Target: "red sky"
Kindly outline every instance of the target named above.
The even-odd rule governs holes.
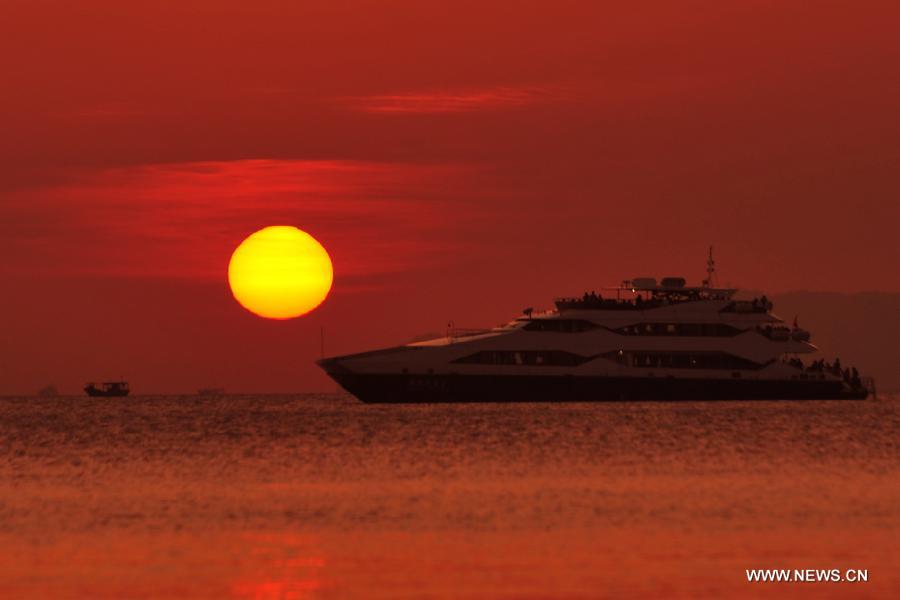
[[[96,1],[6,0],[0,22],[0,243],[3,292],[0,302],[0,393],[30,392],[48,382],[74,392],[85,379],[126,375],[138,391],[176,391],[217,384],[235,391],[333,389],[311,363],[319,355],[319,327],[326,329],[326,352],[348,352],[394,343],[446,325],[493,325],[527,306],[547,306],[554,297],[642,275],[703,275],[705,246],[715,243],[722,281],[755,289],[900,292],[896,230],[900,192],[900,6],[893,2],[488,2]],[[224,274],[231,251],[247,234],[268,224],[294,224],[320,239],[335,259],[335,290],[320,310],[293,323],[267,322],[248,314],[230,298]]]

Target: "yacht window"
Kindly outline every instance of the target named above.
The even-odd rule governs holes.
[[[698,336],[711,337],[730,337],[738,334],[742,330],[723,323],[643,323],[635,325],[621,327],[612,331],[624,335],[676,336],[694,337]]]
[[[494,350],[485,350],[451,361],[458,364],[523,365],[568,366],[576,366],[590,360],[590,358],[564,351],[556,350],[524,350],[516,351]]]
[[[535,319],[528,322],[524,329],[533,331],[576,333],[593,329],[597,327],[594,323],[581,319],[557,319]]]
[[[758,369],[764,366],[749,360],[723,352],[674,352],[670,353],[649,351],[638,351],[630,354],[629,365],[636,367],[718,369],[728,370],[741,369],[749,370]],[[604,357],[621,363],[621,352],[613,352],[603,355]]]

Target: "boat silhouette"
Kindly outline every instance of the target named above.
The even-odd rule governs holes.
[[[50,398],[57,397],[59,394],[58,390],[55,385],[50,384],[38,390],[37,395],[44,398]]]
[[[225,395],[225,389],[221,387],[206,387],[204,388],[199,388],[196,393],[197,396],[206,397],[220,397]]]
[[[110,381],[106,382],[90,382],[85,385],[84,390],[87,395],[91,397],[123,397],[128,396],[130,390],[128,381]]]
[[[811,332],[800,328],[795,319],[792,327],[772,312],[773,304],[765,295],[748,301],[736,298],[737,289],[717,286],[711,247],[704,281],[691,287],[683,277],[638,277],[576,297],[557,298],[555,309],[539,312],[530,307],[509,323],[490,329],[459,329],[449,322],[446,335],[387,348],[321,359],[318,364],[343,388],[364,402],[517,402],[671,400],[864,399],[875,392],[874,381],[835,358],[832,364],[821,359],[805,364],[800,357],[820,350],[810,342]]]

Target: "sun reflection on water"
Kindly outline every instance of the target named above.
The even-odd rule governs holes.
[[[293,600],[307,598],[323,588],[322,572],[326,564],[325,560],[312,537],[289,533],[285,534],[245,534],[241,536],[247,555],[246,562],[242,561],[241,574],[230,587],[235,597],[253,600]]]

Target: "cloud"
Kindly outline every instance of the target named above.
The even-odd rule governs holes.
[[[451,259],[460,244],[446,229],[447,218],[465,218],[465,204],[454,191],[472,170],[459,166],[316,160],[239,160],[147,165],[92,172],[59,185],[15,191],[0,207],[0,245],[8,259],[0,267],[6,273],[111,275],[221,279],[233,248],[247,235],[269,224],[293,224],[317,237],[331,253],[339,278],[364,280],[384,273],[422,268]]]
[[[527,86],[501,86],[479,89],[447,90],[431,90],[350,98],[348,103],[353,109],[370,113],[393,114],[424,114],[457,113],[515,108],[548,101],[560,96],[558,91],[547,87]]]

